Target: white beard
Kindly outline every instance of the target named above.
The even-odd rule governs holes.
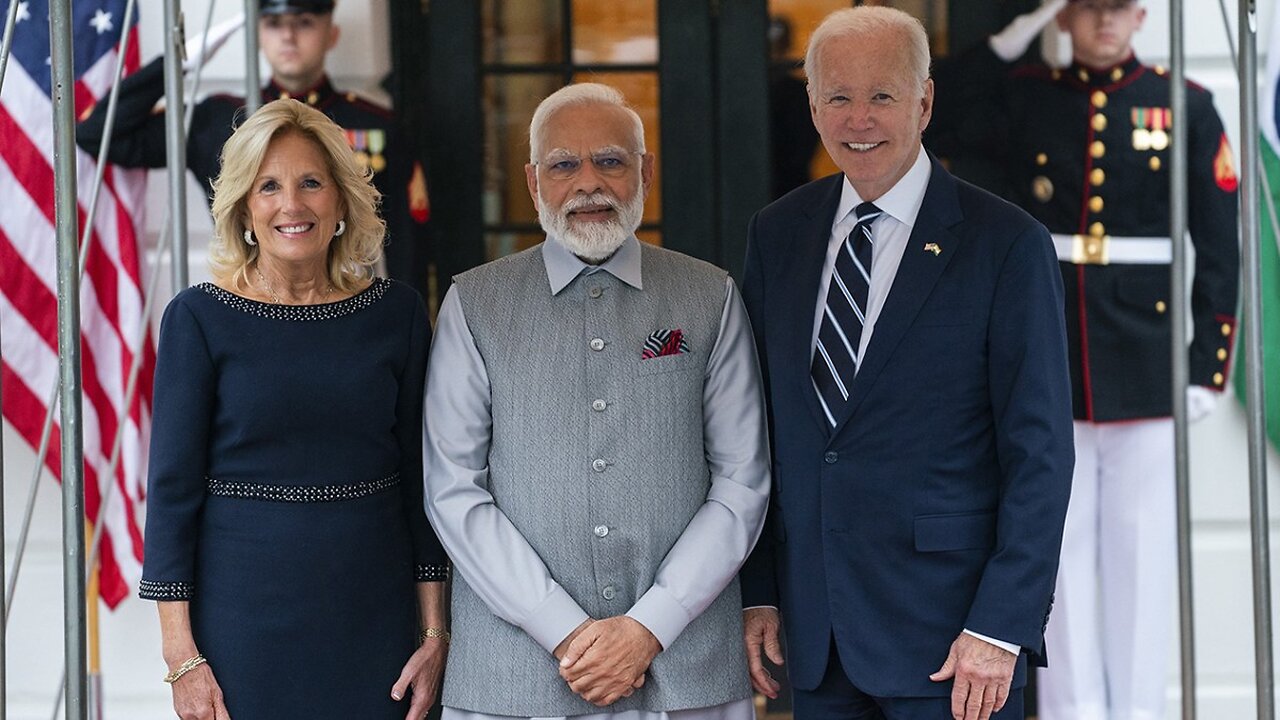
[[[551,207],[539,190],[538,215],[541,226],[546,233],[562,242],[573,254],[589,262],[599,262],[608,258],[634,233],[641,223],[644,207],[644,197],[642,192],[637,191],[629,201],[622,202],[604,192],[597,192],[590,195],[576,195],[568,198],[558,210]],[[616,217],[606,222],[587,222],[575,223],[570,220],[570,211],[593,205],[607,205],[615,210]]]

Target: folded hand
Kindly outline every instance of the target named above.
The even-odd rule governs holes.
[[[627,616],[618,616],[591,623],[571,642],[560,663],[560,673],[573,691],[595,705],[603,707],[611,704],[620,698],[627,697],[644,684],[646,671],[653,659],[662,648],[655,636],[639,622]]]

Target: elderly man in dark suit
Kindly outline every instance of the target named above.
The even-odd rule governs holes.
[[[1044,661],[1043,630],[1049,613],[1073,463],[1070,393],[1060,275],[1049,233],[1022,210],[950,176],[920,145],[933,105],[927,38],[917,19],[881,6],[834,12],[814,31],[806,60],[812,116],[826,148],[843,172],[801,187],[761,211],[751,222],[743,290],[768,386],[775,482],[768,529],[743,571],[746,647],[756,689],[771,695],[777,688],[761,664],[761,651],[780,662],[777,635],[785,617],[796,719],[883,718],[890,720],[1020,718],[1027,660]]]

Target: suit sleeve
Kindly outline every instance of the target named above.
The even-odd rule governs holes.
[[[166,165],[165,116],[162,110],[156,111],[156,105],[165,94],[163,57],[159,57],[121,81],[117,104],[117,111],[109,157],[112,164],[135,168],[160,168]],[[104,98],[76,128],[76,142],[79,147],[96,157],[105,131],[108,103]]]
[[[1189,121],[1188,127],[1188,227],[1195,250],[1195,265],[1190,298],[1194,335],[1190,349],[1189,369],[1191,383],[1222,391],[1229,366],[1235,331],[1240,257],[1237,235],[1238,226],[1237,181],[1230,149],[1220,120],[1208,93],[1188,90]]]
[[[765,519],[763,532],[739,573],[744,607],[767,606],[779,607],[779,595],[776,571],[775,546],[780,536],[781,519],[777,509],[776,498],[771,497]],[[750,220],[742,290],[744,306],[752,325],[765,398],[771,397],[769,387],[768,355],[764,332],[764,313],[766,305],[763,262],[759,240],[759,214]],[[771,409],[766,409],[770,447],[773,441],[773,421]],[[771,487],[771,496],[776,494],[776,482]]]
[[[1072,415],[1061,276],[1051,241],[1043,226],[1033,225],[1012,243],[1001,267],[992,304],[988,341],[988,384],[1001,480],[997,520],[997,544],[988,560],[965,623],[967,630],[1022,646],[1032,655],[1043,656],[1043,634],[1052,598],[1074,461]]]

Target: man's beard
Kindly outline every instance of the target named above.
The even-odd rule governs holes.
[[[603,192],[596,192],[590,195],[577,195],[569,197],[560,208],[552,208],[539,190],[538,215],[541,226],[547,234],[557,239],[575,255],[589,262],[599,262],[609,258],[640,225],[644,208],[644,197],[642,192],[637,191],[629,201],[623,202]],[[570,222],[570,212],[589,206],[608,206],[614,210],[616,216],[605,222]]]

